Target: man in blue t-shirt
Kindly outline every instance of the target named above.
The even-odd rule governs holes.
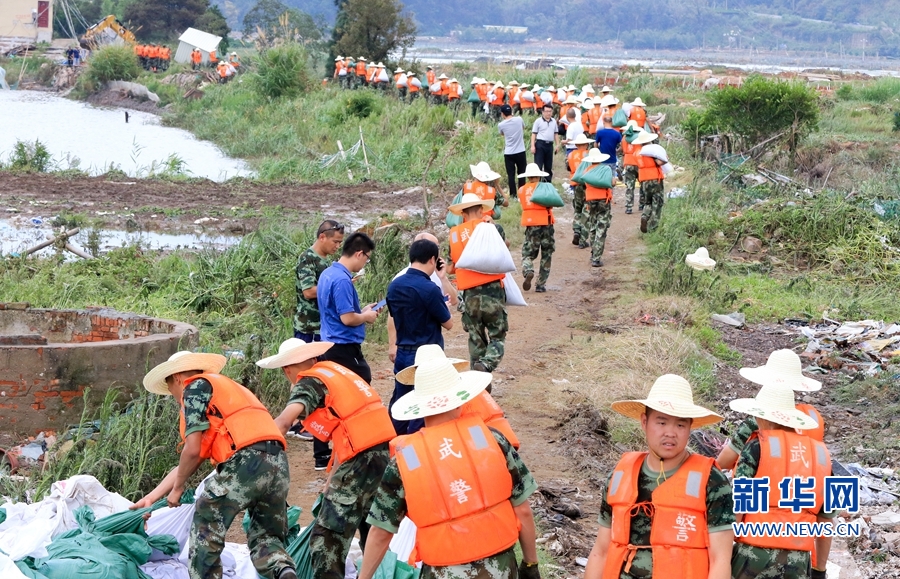
[[[600,152],[610,156],[605,162],[613,167],[614,175],[617,162],[617,151],[622,139],[621,133],[612,126],[612,119],[609,115],[602,118],[603,128],[597,131],[595,135],[595,140]]]
[[[395,326],[396,342],[395,373],[415,364],[415,352],[420,346],[435,344],[443,348],[444,344],[442,329],[451,329],[453,325],[449,308],[444,293],[430,278],[433,273],[443,278],[446,274],[445,263],[439,258],[439,246],[431,240],[421,239],[412,243],[409,252],[410,266],[406,273],[394,279],[387,289],[387,305]],[[423,420],[399,421],[391,418],[398,435],[411,434],[422,428],[424,424]],[[395,381],[395,387],[389,408],[401,397],[414,388]]]
[[[366,382],[371,383],[371,369],[363,356],[361,345],[365,338],[365,323],[374,323],[379,311],[372,308],[377,304],[370,304],[361,308],[356,290],[353,283],[353,276],[366,266],[375,247],[374,241],[364,233],[357,232],[350,235],[344,243],[340,259],[327,268],[320,277],[317,289],[317,296],[321,319],[321,336],[323,341],[333,342],[334,346],[324,355],[323,359],[337,363],[349,369],[363,378]]]

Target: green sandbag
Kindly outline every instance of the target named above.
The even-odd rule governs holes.
[[[633,126],[626,129],[623,133],[623,137],[627,143],[632,144],[634,141],[642,131],[634,129]]]
[[[541,182],[536,187],[531,197],[531,202],[544,207],[565,207],[564,201],[556,189],[551,183]]]
[[[623,109],[619,109],[613,114],[612,125],[617,128],[624,127],[628,122],[628,118]]]
[[[449,211],[448,210],[445,222],[448,228],[452,228],[462,223],[464,218],[460,215],[456,215]],[[461,189],[458,194],[454,197],[450,204],[453,205],[461,202],[463,194]]]
[[[313,575],[313,571],[311,562],[310,541],[314,523],[311,523],[298,534],[296,538],[287,545],[286,550],[288,554],[294,562],[298,579],[312,579]],[[311,511],[315,521],[319,511],[323,498],[323,496],[320,492],[314,503]]]
[[[100,537],[91,533],[84,532],[79,535],[67,538],[57,538],[47,548],[49,557],[31,561],[29,567],[48,579],[147,579],[147,575],[138,568],[147,562],[152,551],[146,537],[135,534],[123,534]]]
[[[477,92],[473,89],[469,94],[467,98],[467,102],[472,103],[476,103],[481,101],[481,100]]]
[[[133,510],[128,510],[113,514],[95,521],[95,514],[89,506],[85,505],[76,509],[74,515],[79,527],[68,531],[61,535],[60,538],[68,538],[86,532],[102,535],[109,535],[123,533],[132,533],[146,537],[144,515],[153,511],[167,506],[166,499],[160,499],[149,507]]]
[[[591,168],[593,164],[586,161],[582,161],[577,168],[575,173],[572,177],[571,180],[577,183],[583,183],[582,179],[585,172]]]
[[[0,524],[1,524],[5,521],[7,516],[6,513],[5,509],[0,509]]]
[[[595,168],[585,171],[583,177],[583,181],[586,185],[590,185],[597,188],[608,189],[612,187],[612,182],[613,176],[610,164],[600,164],[594,164]]]
[[[397,554],[392,551],[388,550],[374,574],[373,579],[418,579],[420,575],[420,569],[405,562],[398,560]]]

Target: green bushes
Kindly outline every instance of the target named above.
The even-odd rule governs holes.
[[[837,97],[842,100],[851,100],[864,101],[879,104],[883,104],[895,99],[900,98],[900,79],[891,77],[883,77],[874,82],[870,82],[859,85],[851,84],[844,84],[836,92]]]
[[[51,171],[53,163],[52,157],[45,145],[38,140],[33,142],[17,141],[9,158],[9,163],[4,167],[12,171],[31,172],[36,172],[41,173]],[[0,167],[5,166],[1,162]]]
[[[305,49],[297,43],[290,42],[264,51],[259,57],[255,86],[260,95],[269,98],[292,97],[309,90],[312,86],[312,77],[309,68],[308,55]]]
[[[94,52],[88,62],[88,66],[85,75],[87,82],[96,85],[115,80],[131,81],[137,78],[141,73],[141,69],[131,47],[125,46],[108,46]]]

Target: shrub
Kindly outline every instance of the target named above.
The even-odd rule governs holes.
[[[52,156],[43,143],[36,139],[33,143],[29,142],[17,141],[10,156],[10,169],[17,171],[42,173],[50,170],[52,163]]]
[[[95,51],[88,61],[88,68],[86,74],[87,80],[92,83],[103,83],[115,80],[132,81],[140,75],[141,71],[138,61],[131,48],[127,46],[108,46]]]
[[[295,43],[288,43],[265,51],[259,57],[256,89],[262,95],[269,98],[292,97],[310,89],[312,84],[308,53],[303,47]]]

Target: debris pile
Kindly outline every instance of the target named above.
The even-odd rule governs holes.
[[[809,342],[801,357],[811,362],[806,371],[825,374],[833,370],[843,370],[873,376],[885,370],[893,358],[900,357],[900,324],[869,320],[842,323],[825,318],[821,322],[811,323],[804,320],[786,320],[785,324],[807,338]]]

